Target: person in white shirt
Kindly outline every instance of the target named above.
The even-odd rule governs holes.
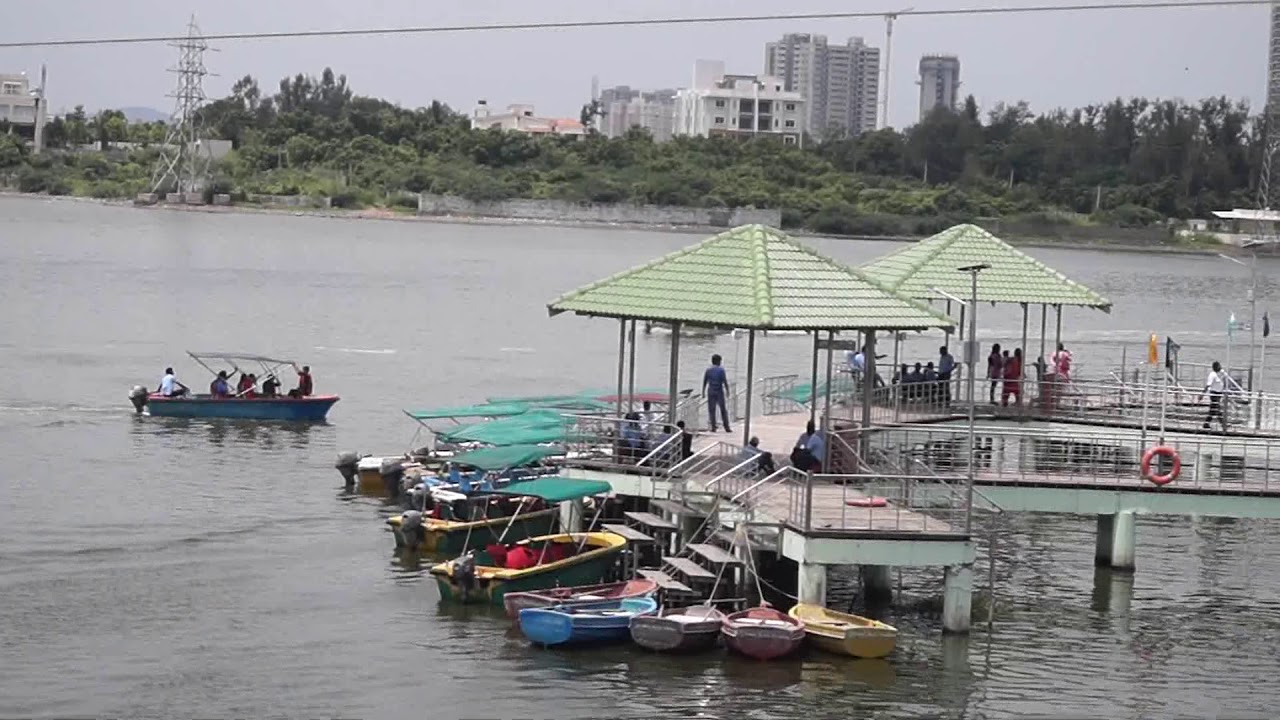
[[[1227,424],[1223,406],[1223,400],[1226,390],[1226,378],[1219,362],[1215,361],[1206,379],[1206,385],[1201,397],[1207,394],[1209,402],[1208,414],[1202,427],[1206,429],[1210,428],[1213,419],[1217,417],[1225,433],[1227,429]]]
[[[188,388],[177,380],[173,369],[170,367],[165,369],[165,373],[156,392],[162,396],[171,397],[179,397],[185,395],[189,392]]]

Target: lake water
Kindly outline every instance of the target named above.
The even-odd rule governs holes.
[[[898,651],[889,663],[854,663],[812,654],[802,661],[762,665],[714,655],[676,660],[621,647],[573,653],[532,650],[500,619],[478,610],[443,607],[425,569],[395,560],[381,502],[343,496],[332,462],[338,451],[394,452],[407,448],[415,428],[400,409],[613,384],[618,325],[573,317],[547,318],[545,303],[562,292],[691,243],[697,236],[653,232],[152,211],[63,201],[0,198],[0,453],[6,460],[0,522],[0,717],[136,717],[559,718],[1028,717],[1263,717],[1280,699],[1275,683],[1280,623],[1280,527],[1274,522],[1175,517],[1141,517],[1137,574],[1117,577],[1093,570],[1093,518],[1039,515],[1007,517],[997,555],[997,613],[993,629],[944,640],[932,598],[941,590],[940,573],[908,576],[905,601],[887,617],[903,630]],[[1113,314],[1067,311],[1063,337],[1089,371],[1118,363],[1121,343],[1137,353],[1149,333],[1171,333],[1203,360],[1224,346],[1226,315],[1246,313],[1247,270],[1215,258],[1037,249],[1032,254],[1112,299]],[[341,394],[327,425],[294,429],[134,417],[125,396],[133,384],[156,385],[166,364],[195,388],[208,381],[184,350],[258,351],[311,363],[319,391]],[[761,373],[802,372],[808,363],[804,338],[768,337],[759,343]],[[692,385],[713,349],[739,374],[745,343],[724,339],[687,341],[682,374]],[[638,384],[665,387],[667,337],[640,340]],[[1009,342],[1021,332],[1016,310],[982,308],[980,339]],[[884,242],[812,241],[821,251],[850,262],[863,262],[896,247]],[[830,604],[848,603],[852,579],[836,577]],[[939,338],[913,339],[911,352],[926,360]],[[1262,309],[1274,293],[1264,277],[1278,266],[1263,260]]]

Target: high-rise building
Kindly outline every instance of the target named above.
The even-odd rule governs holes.
[[[765,74],[782,79],[786,90],[800,93],[808,104],[809,131],[818,134],[833,131],[855,134],[875,129],[880,78],[880,49],[868,46],[861,37],[852,37],[843,45],[830,45],[826,36],[806,33],[789,33],[780,40],[766,44],[765,61]]]
[[[767,76],[725,74],[723,61],[700,60],[696,63],[692,88],[678,90],[676,119],[674,133],[678,135],[708,136],[723,135],[745,137],[770,136],[780,138],[785,144],[800,144],[806,130],[807,112],[801,93],[786,90],[781,79]]]
[[[600,132],[610,138],[623,136],[633,127],[647,129],[655,141],[663,142],[669,140],[673,133],[676,110],[676,91],[671,89],[643,91],[624,86],[603,89],[599,96],[600,108],[603,114],[600,123]]]
[[[960,61],[956,56],[946,55],[926,55],[921,58],[919,66],[920,78],[920,119],[924,120],[936,107],[941,106],[954,111],[958,105],[960,78]]]

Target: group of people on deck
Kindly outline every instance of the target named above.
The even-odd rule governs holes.
[[[912,370],[907,363],[902,363],[898,371],[894,376],[893,383],[901,389],[904,401],[922,400],[932,402],[938,402],[949,405],[951,401],[951,382],[956,366],[955,358],[950,354],[947,345],[939,348],[939,356],[937,365],[932,360],[923,365],[917,361]]]
[[[280,397],[281,381],[273,374],[269,374],[262,382],[260,388],[256,374],[237,370],[230,371],[220,370],[210,385],[209,394],[213,399],[234,399],[271,398]],[[177,380],[173,369],[168,366],[156,391],[160,396],[177,398],[187,396],[191,393],[189,388]],[[291,399],[312,396],[314,386],[309,366],[299,368],[295,364],[294,368],[298,376],[298,386],[286,393]],[[231,378],[238,374],[240,376],[234,391],[231,386]]]
[[[999,405],[1008,406],[1011,396],[1016,404],[1023,400],[1024,374],[1024,356],[1021,348],[1014,349],[1011,355],[1009,350],[1003,350],[998,343],[993,345],[990,353],[987,358],[987,371],[986,376],[990,384],[989,397],[990,404],[997,405],[996,394],[1000,390]],[[1053,381],[1057,383],[1070,383],[1073,357],[1070,351],[1066,349],[1063,343],[1059,342],[1056,350],[1049,359],[1053,374]],[[1043,362],[1038,362],[1037,366],[1043,371]]]

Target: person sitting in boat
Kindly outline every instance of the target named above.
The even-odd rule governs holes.
[[[240,378],[236,385],[236,396],[245,396],[254,386],[253,375],[242,372],[240,374]]]
[[[280,383],[274,374],[270,374],[262,383],[262,396],[269,398],[277,397],[279,394]]]
[[[246,386],[244,390],[239,393],[242,398],[251,399],[257,397],[257,379],[256,374],[250,373],[245,382]]]
[[[514,548],[508,550],[505,560],[506,569],[521,570],[533,567],[538,563],[538,557],[530,549],[526,543],[519,544]]]
[[[180,397],[186,395],[190,392],[189,388],[178,381],[172,367],[167,367],[165,371],[156,393],[166,397]]]
[[[210,395],[216,399],[228,398],[231,394],[231,389],[228,380],[228,376],[226,370],[220,370],[210,386]]]
[[[298,398],[307,397],[313,394],[313,380],[309,366],[304,366],[299,370],[295,364],[298,377],[298,386],[289,392],[289,397]]]

